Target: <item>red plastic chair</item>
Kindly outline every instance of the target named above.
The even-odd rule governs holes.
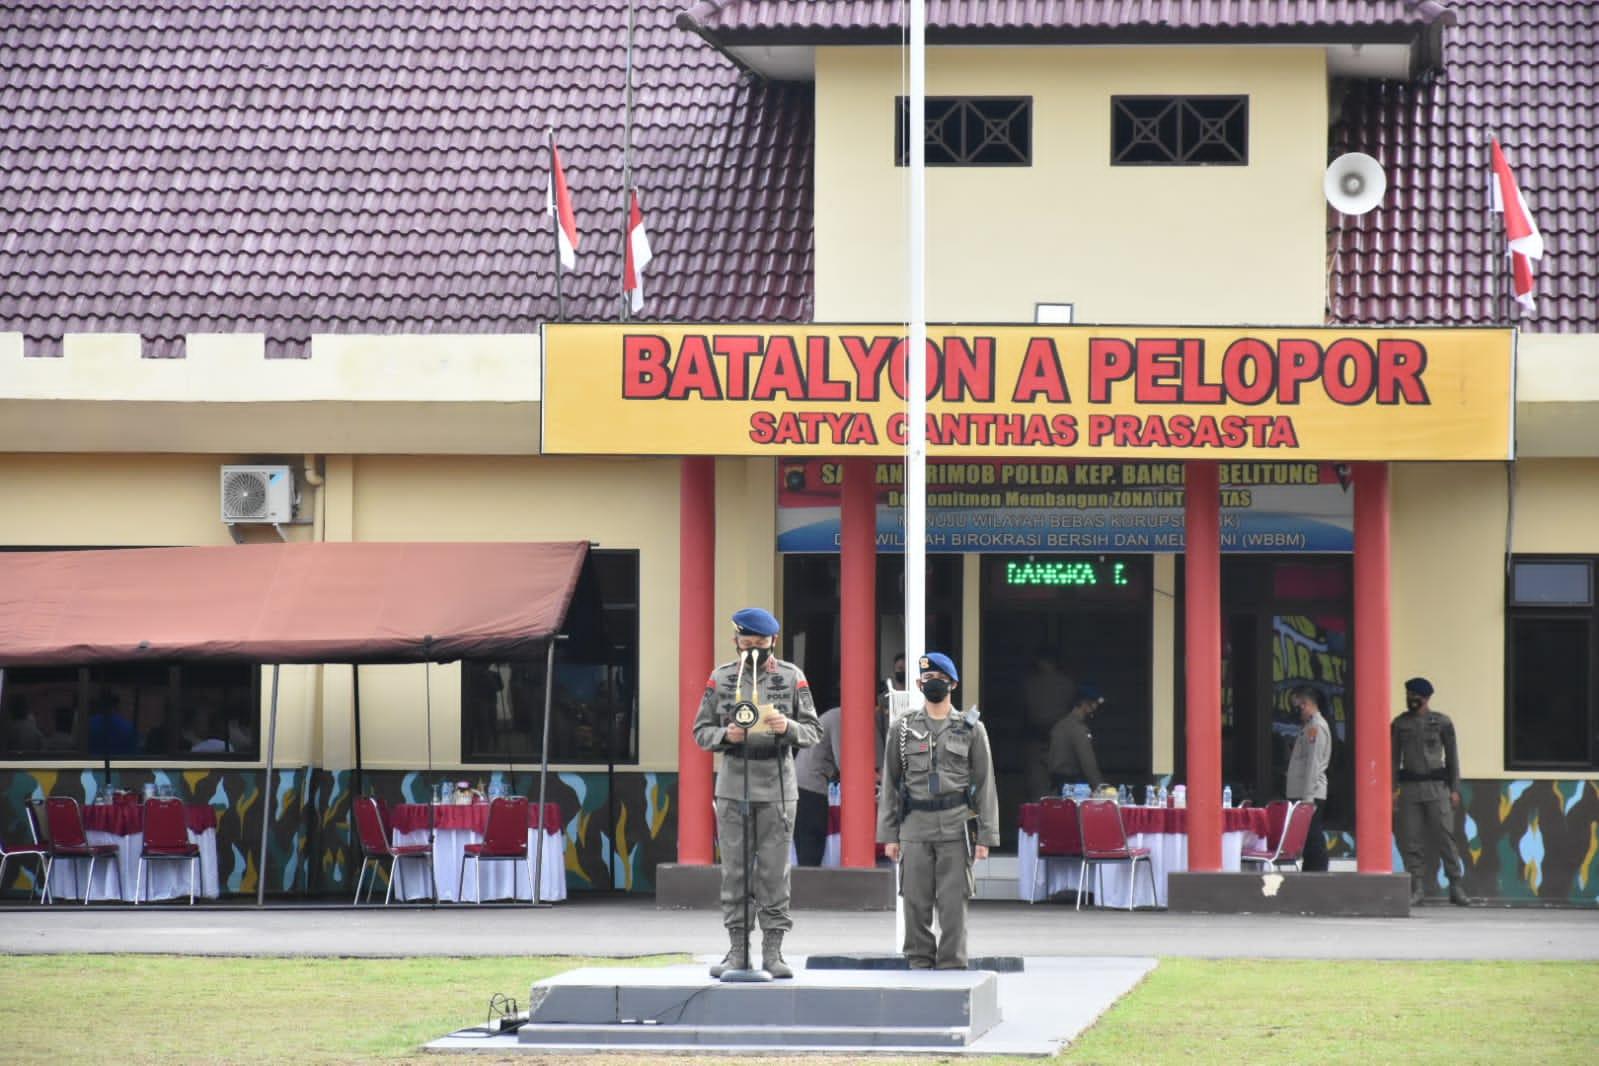
[[[527,869],[531,898],[533,883],[533,870],[528,843],[529,832],[528,811],[529,801],[524,797],[501,797],[490,801],[484,840],[481,844],[469,844],[465,846],[456,899],[461,902],[466,860],[474,860],[477,889],[476,903],[482,903],[481,861],[518,861]]]
[[[1103,898],[1098,878],[1104,864],[1130,864],[1129,910],[1133,910],[1136,893],[1136,871],[1140,861],[1144,862],[1149,876],[1152,900],[1157,899],[1149,849],[1129,847],[1118,805],[1112,799],[1089,799],[1078,805],[1078,810],[1083,856],[1083,869],[1079,884],[1076,906],[1080,909],[1084,886],[1092,869],[1096,876],[1096,901]]]
[[[76,799],[69,797],[49,797],[45,802],[45,823],[48,827],[49,853],[46,874],[47,883],[55,861],[60,857],[74,861],[89,860],[88,878],[84,886],[84,905],[88,904],[92,895],[94,868],[99,859],[108,858],[117,874],[118,898],[123,890],[121,869],[117,859],[119,849],[114,845],[94,845],[87,841],[81,810]]]
[[[1289,813],[1294,803],[1284,799],[1271,801],[1265,808],[1267,812],[1268,829],[1265,837],[1266,847],[1275,850],[1281,842],[1283,831],[1287,823]]]
[[[1241,854],[1241,863],[1257,863],[1263,872],[1267,866],[1278,868],[1290,866],[1298,870],[1315,807],[1313,802],[1297,802],[1290,805],[1285,825],[1277,846],[1260,849],[1246,847]]]
[[[143,842],[136,881],[135,906],[140,903],[149,890],[149,863],[161,861],[181,861],[189,863],[189,904],[193,906],[201,849],[189,839],[183,802],[175,798],[150,798],[143,803]]]
[[[368,886],[368,903],[385,857],[389,860],[385,906],[391,902],[398,863],[407,859],[424,860],[427,868],[431,899],[437,897],[437,889],[432,859],[432,848],[430,844],[393,845],[384,813],[377,800],[371,797],[361,796],[355,799],[355,814],[358,836],[363,852],[363,860],[358,876],[353,904],[359,905],[361,891],[369,866],[373,868],[372,878]]]
[[[1047,864],[1050,859],[1081,859],[1083,854],[1076,802],[1072,799],[1049,798],[1040,805],[1037,861],[1035,868],[1035,881],[1029,896],[1029,903],[1037,900],[1041,888],[1048,885]]]
[[[20,864],[30,858],[37,861],[38,871],[29,889],[29,899],[31,900],[35,890],[39,891],[43,903],[44,881],[48,853],[43,844],[31,804],[28,808],[28,817],[33,840],[31,844],[18,843],[12,844],[0,842],[0,890],[5,886],[5,868],[10,859],[17,858]]]

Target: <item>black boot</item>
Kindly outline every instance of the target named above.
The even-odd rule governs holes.
[[[1418,879],[1413,878],[1411,882],[1411,889],[1409,902],[1411,907],[1423,905],[1425,898],[1425,889],[1423,883]]]
[[[1451,903],[1458,906],[1471,906],[1471,901],[1462,884],[1458,880],[1450,882],[1449,897]]]
[[[781,950],[784,932],[780,930],[768,930],[763,932],[762,955],[762,968],[769,972],[774,979],[793,978],[793,971],[784,961]]]
[[[720,978],[727,969],[741,970],[748,969],[747,940],[742,930],[728,929],[730,946],[721,961],[711,966],[709,972],[711,977]]]

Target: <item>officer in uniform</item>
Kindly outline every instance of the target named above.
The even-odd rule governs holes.
[[[1287,770],[1285,793],[1289,800],[1315,804],[1302,854],[1301,870],[1305,872],[1324,872],[1328,870],[1328,856],[1322,822],[1322,810],[1327,798],[1327,774],[1331,752],[1330,730],[1322,713],[1322,697],[1319,689],[1307,685],[1296,687],[1290,694],[1290,702],[1301,718],[1301,729],[1292,749]]]
[[[745,608],[732,615],[738,658],[712,671],[693,726],[695,741],[702,749],[723,755],[714,793],[722,867],[721,905],[731,947],[722,962],[710,968],[712,977],[720,977],[724,969],[749,969],[744,925],[745,897],[752,890],[762,938],[762,967],[780,979],[794,976],[781,955],[782,936],[792,925],[789,915],[790,885],[789,859],[798,793],[792,753],[817,742],[820,730],[808,681],[799,666],[777,658],[773,651],[780,624],[763,608]],[[774,711],[750,731],[732,722],[734,705],[743,699]],[[747,785],[750,802],[750,850],[754,857],[754,885],[745,885],[743,803]]]
[[[1048,755],[1053,789],[1058,792],[1064,784],[1086,781],[1095,792],[1105,783],[1094,752],[1089,721],[1105,702],[1097,687],[1088,681],[1080,686],[1070,713],[1055,725],[1051,732]]]
[[[877,838],[891,860],[901,862],[901,894],[904,900],[906,925],[903,950],[912,969],[966,969],[966,902],[973,892],[972,864],[999,843],[997,798],[988,738],[975,710],[957,714],[949,698],[960,677],[949,656],[931,651],[919,660],[919,686],[926,700],[926,708],[909,711],[892,724],[886,745],[879,798]],[[935,906],[942,935],[935,945],[931,922]]]
[[[1424,903],[1426,878],[1430,872],[1424,867],[1427,837],[1435,837],[1450,886],[1450,902],[1465,907],[1471,903],[1462,884],[1464,869],[1453,830],[1453,809],[1460,807],[1459,780],[1460,776],[1455,727],[1447,716],[1429,708],[1433,687],[1426,678],[1416,677],[1405,682],[1407,710],[1393,721],[1391,736],[1396,793],[1395,814],[1397,843],[1411,880],[1411,905]]]

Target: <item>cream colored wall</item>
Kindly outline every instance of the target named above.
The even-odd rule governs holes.
[[[1403,680],[1426,675],[1436,687],[1433,703],[1456,723],[1464,777],[1504,777],[1503,736],[1505,711],[1503,582],[1506,522],[1505,466],[1497,463],[1449,464],[1395,464],[1391,477],[1392,655],[1389,700],[1395,716],[1403,709]]]
[[[1152,699],[1153,707],[1151,769],[1155,775],[1171,774],[1175,768],[1176,605],[1176,557],[1168,553],[1153,556],[1152,605]]]
[[[133,547],[185,545],[223,545],[233,543],[219,517],[218,466],[242,459],[235,455],[0,455],[0,547]],[[312,757],[311,723],[315,721],[319,680],[318,667],[285,666],[280,671],[278,765],[305,765]],[[270,671],[262,672],[263,729],[270,695]],[[96,762],[51,764],[94,767]],[[292,533],[303,538],[309,531],[297,526]],[[0,763],[23,768],[37,763]],[[170,765],[211,765],[202,761]]]
[[[1036,301],[1074,302],[1077,322],[1137,322],[1322,324],[1326,217],[1320,178],[1327,162],[1326,81],[1323,52],[1316,48],[1015,48],[932,48],[927,59],[930,95],[1030,95],[1034,98],[1033,163],[1030,167],[929,168],[927,178],[928,319],[935,321],[1031,322]],[[905,169],[893,166],[894,97],[902,91],[897,49],[853,47],[816,49],[815,316],[818,321],[894,321],[906,314]],[[1110,162],[1110,97],[1122,94],[1248,94],[1250,165],[1239,167],[1111,167]]]
[[[1413,675],[1427,676],[1437,689],[1433,702],[1457,724],[1463,774],[1468,777],[1570,778],[1571,771],[1543,773],[1505,769],[1504,731],[1506,722],[1504,560],[1507,545],[1507,478],[1504,464],[1396,464],[1392,478],[1393,670],[1389,696],[1396,714],[1403,708],[1402,680]],[[1515,463],[1515,519],[1508,548],[1515,553],[1599,553],[1599,460],[1532,460]]]
[[[592,539],[600,547],[640,551],[640,701],[642,769],[676,770],[678,580],[678,461],[671,459],[634,460],[542,458],[490,458],[391,457],[361,457],[353,463],[352,537],[363,541]],[[370,768],[412,768],[425,758],[427,709],[422,666],[362,667],[363,761]],[[460,672],[457,664],[430,667],[434,764],[460,767]],[[770,535],[762,543],[770,570]]]

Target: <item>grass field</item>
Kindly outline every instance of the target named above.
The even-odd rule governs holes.
[[[419,1051],[424,1042],[483,1019],[490,994],[502,991],[524,1002],[529,981],[600,960],[557,958],[359,960],[102,956],[13,956],[0,961],[0,1062],[232,1063],[421,1061],[487,1064],[491,1058],[443,1059]],[[1599,1059],[1599,963],[1423,963],[1175,960],[1167,961],[1056,1061],[1076,1064],[1344,1062],[1587,1064]],[[809,1057],[747,1059],[762,1066],[822,1066],[848,1059]],[[585,1066],[644,1063],[645,1057],[605,1056],[578,1057]],[[1027,1063],[1038,1059],[976,1059],[927,1056],[915,1062]],[[527,1066],[550,1059],[518,1056],[505,1060]],[[629,960],[625,965],[657,965],[678,959]],[[673,1056],[673,1066],[700,1060]],[[740,1059],[702,1059],[725,1066]]]

